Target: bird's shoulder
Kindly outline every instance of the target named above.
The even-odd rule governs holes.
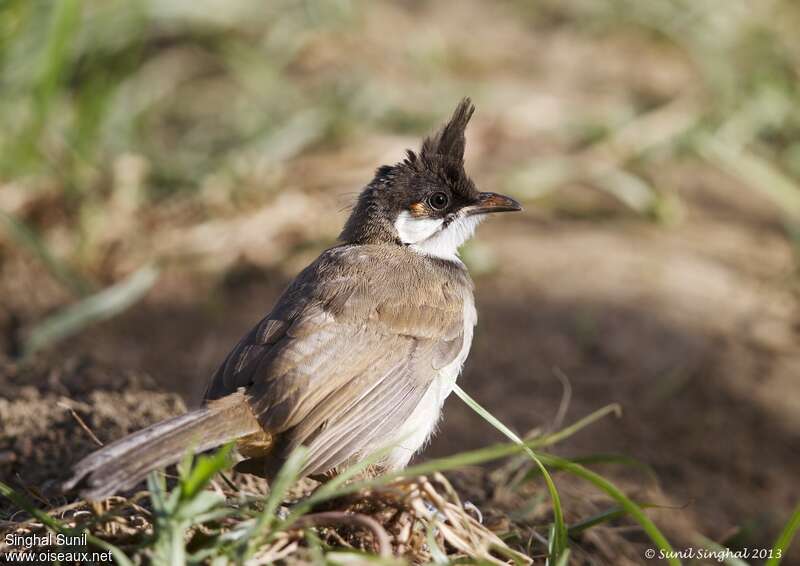
[[[291,315],[294,308],[318,305],[338,322],[374,322],[390,330],[414,335],[415,330],[427,335],[436,330],[423,327],[447,325],[451,318],[461,318],[465,300],[472,300],[473,284],[463,264],[420,255],[400,246],[374,245],[344,245],[329,249],[299,275],[287,292],[285,305],[279,304],[276,309]]]
[[[463,340],[465,304],[471,309],[473,286],[466,269],[460,264],[421,256],[403,248],[380,245],[343,245],[328,249],[298,275],[281,296],[272,310],[239,341],[213,377],[205,398],[215,398],[250,385],[268,373],[282,374],[287,366],[293,366],[298,355],[310,357],[347,356],[346,352],[330,352],[332,344],[350,337],[351,351],[361,343],[373,350],[379,343],[390,343],[394,337],[404,337],[429,344],[434,367],[443,367],[460,350]]]

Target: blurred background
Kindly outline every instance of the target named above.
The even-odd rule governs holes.
[[[34,0],[5,0],[0,6],[0,353],[8,369],[24,360],[44,365],[103,363],[114,372],[143,372],[162,388],[197,403],[210,373],[243,333],[265,313],[288,281],[336,238],[353,198],[380,164],[396,162],[469,94],[478,107],[468,132],[467,169],[481,189],[508,193],[525,202],[526,213],[487,221],[463,253],[476,281],[480,324],[461,386],[520,433],[573,421],[609,402],[621,403],[624,416],[594,425],[557,449],[562,454],[620,453],[653,467],[658,485],[625,467],[609,467],[606,474],[633,491],[655,488],[666,505],[657,518],[668,534],[685,543],[698,533],[733,546],[772,542],[796,503],[800,461],[800,362],[797,253],[800,231],[800,5],[790,0],[594,0],[410,1]],[[455,399],[427,456],[483,446],[502,439]]]

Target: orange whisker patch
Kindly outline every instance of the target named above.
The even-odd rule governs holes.
[[[422,216],[426,214],[426,210],[425,206],[422,202],[413,203],[409,208],[412,215],[417,217]]]

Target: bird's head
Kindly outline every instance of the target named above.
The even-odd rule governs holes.
[[[407,246],[421,254],[453,260],[457,258],[457,250],[473,234],[476,227],[487,213],[522,210],[520,204],[510,197],[488,192],[480,192],[464,171],[465,129],[475,109],[469,98],[461,101],[450,120],[434,135],[425,139],[419,152],[408,151],[404,160],[396,165],[379,167],[372,182],[363,190],[340,236],[341,240],[348,243],[369,244],[381,243]]]

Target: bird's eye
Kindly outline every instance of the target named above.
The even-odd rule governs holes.
[[[449,198],[447,194],[443,192],[437,192],[429,197],[428,201],[431,207],[436,210],[441,210],[445,208],[449,203]]]

